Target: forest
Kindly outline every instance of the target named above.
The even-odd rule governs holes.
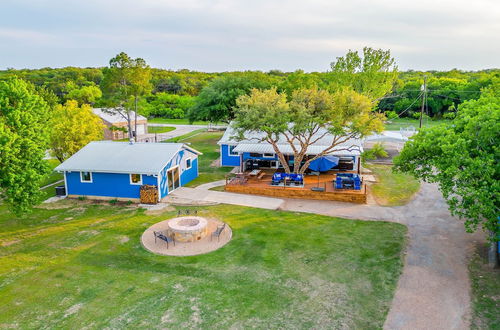
[[[263,89],[274,87],[279,91],[290,95],[293,90],[304,87],[318,87],[327,90],[336,79],[335,73],[331,71],[307,73],[301,70],[286,72],[275,70],[264,72],[258,71],[224,72],[211,73],[191,71],[186,69],[176,71],[152,68],[151,72],[150,89],[138,101],[138,111],[149,118],[166,118],[170,119],[187,118],[191,120],[224,121],[232,119],[232,115],[227,109],[234,105],[235,99],[242,94],[246,94],[253,88]],[[393,84],[391,93],[380,98],[377,107],[378,111],[384,112],[389,119],[399,117],[417,118],[420,114],[422,87],[425,78],[427,83],[426,114],[430,119],[454,118],[458,105],[465,101],[479,98],[481,90],[500,78],[500,69],[476,71],[463,71],[455,69],[450,71],[409,71],[397,72],[397,78]],[[0,81],[16,76],[32,83],[50,104],[62,104],[69,100],[74,100],[94,106],[107,106],[107,101],[102,97],[103,79],[106,68],[90,68],[64,67],[66,68],[12,69],[0,71]]]

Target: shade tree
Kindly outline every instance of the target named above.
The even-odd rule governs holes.
[[[49,130],[50,108],[43,98],[36,94],[34,86],[18,78],[12,78],[0,82],[0,196],[10,207],[14,212],[19,214],[25,212],[38,203],[41,196],[40,187],[41,183],[48,171],[48,167],[44,159],[49,140]]]
[[[238,98],[233,126],[237,133],[235,138],[239,140],[246,139],[247,133],[257,133],[253,139],[259,142],[266,142],[270,144],[287,173],[294,173],[303,174],[313,160],[331,153],[347,150],[355,150],[357,146],[349,144],[352,139],[359,139],[373,132],[380,132],[383,128],[383,115],[374,112],[371,100],[367,97],[349,89],[342,89],[333,94],[316,88],[295,90],[288,101],[286,93],[280,93],[275,88],[266,90],[253,89],[249,95],[243,95]],[[308,148],[321,140],[329,140],[322,151],[310,157],[306,157]],[[294,161],[293,169],[289,166],[282,149],[282,145],[293,151]]]

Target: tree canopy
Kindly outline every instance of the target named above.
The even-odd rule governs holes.
[[[423,129],[407,143],[401,153],[395,160],[395,168],[400,171],[406,172],[426,181],[438,183],[441,191],[449,206],[451,213],[465,219],[466,229],[471,232],[476,230],[480,225],[493,232],[498,232],[497,218],[500,213],[500,169],[499,165],[500,153],[499,143],[500,139],[500,84],[483,91],[480,99],[467,101],[459,106],[456,118],[450,123],[431,128]]]
[[[337,57],[336,61],[331,63],[331,72],[329,76],[329,80],[330,88],[335,91],[342,87],[350,87],[355,91],[366,96],[375,101],[380,99],[392,91],[398,77],[398,73],[394,58],[392,58],[389,50],[375,49],[364,47],[362,56],[359,55],[358,51],[354,51],[350,50],[344,57]]]
[[[249,93],[252,88],[257,88],[261,89],[270,88],[273,83],[271,76],[259,74],[249,76],[245,75],[238,76],[234,75],[229,75],[223,76],[214,80],[202,89],[196,100],[194,105],[190,110],[188,114],[190,121],[201,120],[207,120],[213,122],[227,121],[234,118],[234,108],[236,104],[236,99],[240,96]]]
[[[107,105],[117,109],[116,112],[123,113],[120,109],[125,109],[126,118],[128,125],[129,138],[138,138],[131,133],[138,130],[132,128],[132,119],[130,113],[130,109],[134,108],[136,116],[135,119],[137,119],[138,106],[139,97],[150,93],[152,87],[150,83],[151,77],[151,69],[146,63],[144,59],[140,58],[133,59],[123,52],[122,52],[110,60],[109,67],[104,70],[104,76],[101,85],[105,93],[107,101]]]
[[[50,145],[52,153],[60,162],[64,161],[91,141],[102,140],[104,125],[99,117],[93,113],[91,108],[87,103],[79,107],[77,101],[71,100],[64,105],[57,105],[53,111],[51,123],[51,134]]]
[[[14,212],[19,213],[27,211],[34,205],[38,203],[41,195],[39,188],[41,183],[47,172],[47,166],[43,159],[48,146],[49,136],[49,108],[44,99],[35,93],[35,88],[22,80],[16,78],[0,81],[0,189],[2,197],[10,206]]]
[[[294,91],[289,102],[285,93],[279,93],[275,88],[266,90],[253,89],[249,95],[243,95],[238,98],[235,110],[235,119],[233,124],[240,140],[245,138],[245,132],[258,132],[263,134],[259,141],[270,143],[284,167],[286,172],[303,173],[308,167],[311,161],[332,152],[355,148],[344,144],[352,138],[360,138],[372,132],[380,132],[383,128],[383,115],[374,112],[371,100],[367,97],[351,90],[345,89],[332,94],[326,91],[314,88],[310,89],[301,89]],[[312,157],[305,159],[307,147],[328,136],[332,136],[330,144],[321,152]],[[294,160],[294,168],[290,169],[280,148],[280,144],[285,144],[293,150]]]

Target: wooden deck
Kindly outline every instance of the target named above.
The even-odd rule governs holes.
[[[335,189],[333,182],[336,177],[336,172],[332,171],[320,175],[318,181],[318,176],[314,175],[304,175],[304,187],[284,186],[275,186],[271,185],[271,181],[274,170],[265,170],[265,175],[260,178],[245,175],[245,180],[232,179],[227,181],[225,188],[226,191],[240,193],[270,196],[274,197],[291,198],[339,201],[366,204],[366,187],[364,183],[361,190],[346,190]],[[316,191],[310,190],[314,187],[324,188],[324,191]]]

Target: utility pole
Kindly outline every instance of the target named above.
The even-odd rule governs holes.
[[[424,82],[422,86],[421,85],[422,97],[422,101],[420,117],[419,127],[421,130],[422,126],[422,122],[424,111],[425,103],[427,96],[427,76],[424,75]]]

